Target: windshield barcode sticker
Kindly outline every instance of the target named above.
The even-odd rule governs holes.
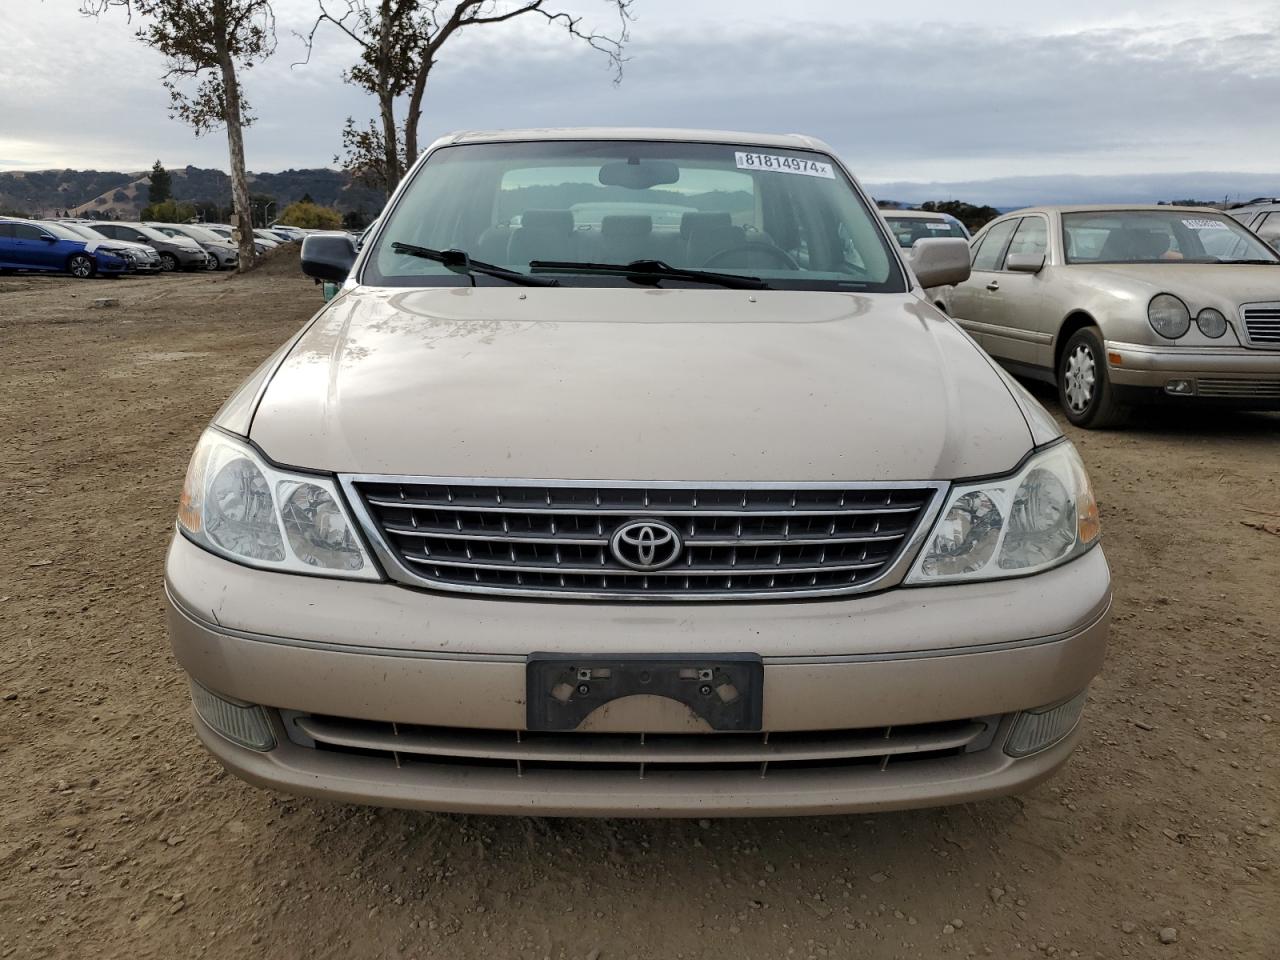
[[[736,167],[740,169],[790,173],[831,179],[835,179],[835,174],[831,164],[800,158],[776,155],[746,152],[735,152]]]
[[[929,231],[950,231],[950,225],[945,223],[927,223],[926,226]]]
[[[1229,230],[1227,224],[1219,220],[1207,219],[1183,219],[1182,223],[1190,229],[1201,230],[1207,229],[1212,230]]]

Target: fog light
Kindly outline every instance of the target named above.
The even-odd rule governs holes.
[[[261,706],[228,700],[211,692],[193,680],[191,686],[192,699],[197,713],[207,724],[224,737],[240,745],[256,751],[265,752],[275,747],[275,740],[265,712]]]
[[[1086,689],[1068,700],[1033,710],[1023,711],[1017,716],[1005,747],[1005,752],[1012,756],[1023,757],[1043,750],[1061,741],[1074,729],[1080,718],[1087,694]]]
[[[1190,380],[1179,379],[1168,381],[1165,387],[1165,392],[1174,395],[1192,395],[1195,391],[1194,382]]]

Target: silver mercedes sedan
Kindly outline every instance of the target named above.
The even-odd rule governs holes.
[[[1097,428],[1120,425],[1135,406],[1154,403],[1201,403],[1250,409],[1280,409],[1280,255],[1233,218],[1212,208],[1161,206],[1038,207],[1013,212],[988,224],[972,242],[972,273],[967,282],[933,293],[934,303],[948,312],[997,360],[1014,373],[1056,384],[1066,417],[1079,426]]]

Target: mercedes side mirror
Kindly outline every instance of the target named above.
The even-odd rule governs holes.
[[[334,232],[308,235],[303,241],[301,253],[301,265],[303,273],[316,280],[333,282],[340,284],[345,281],[356,259],[356,249],[348,235]]]
[[[970,250],[968,242],[961,238],[931,238],[916,241],[912,248],[909,262],[920,285],[926,288],[959,284],[968,279],[971,271]]]
[[[1041,254],[1011,253],[1006,256],[1005,268],[1009,271],[1032,274],[1038,274],[1045,266],[1045,256]]]

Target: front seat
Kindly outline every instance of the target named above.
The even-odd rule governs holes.
[[[700,267],[718,253],[745,244],[745,232],[742,227],[733,225],[729,212],[687,212],[682,215],[680,233],[685,243],[687,263]]]
[[[655,258],[652,240],[652,218],[646,215],[609,215],[603,217],[601,223],[602,249],[602,259],[606,262],[626,264],[636,260]]]
[[[526,265],[533,260],[576,260],[575,223],[571,210],[527,210],[521,216],[520,227],[511,234],[508,247],[508,263]]]

